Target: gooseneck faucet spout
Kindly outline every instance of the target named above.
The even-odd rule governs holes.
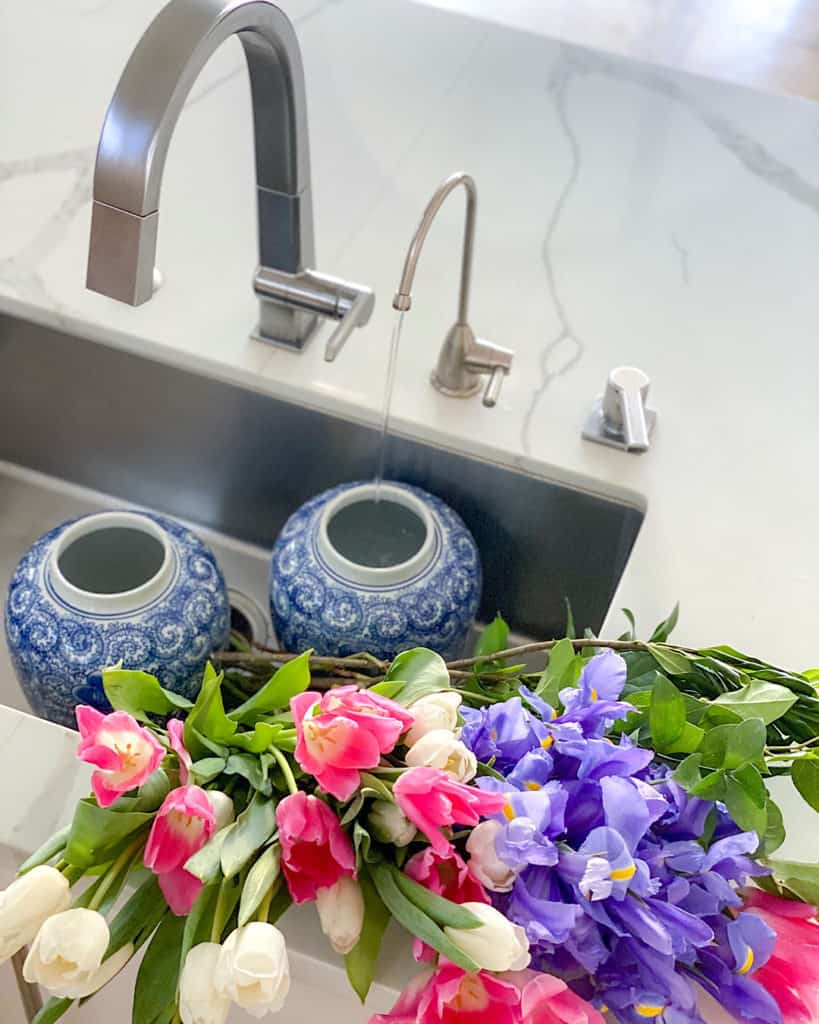
[[[100,138],[95,171],[87,288],[136,306],[152,296],[162,174],[173,131],[193,83],[212,54],[229,37],[237,35],[243,47],[250,78],[254,122],[259,259],[253,286],[260,298],[259,339],[301,349],[314,329],[317,313],[343,321],[330,341],[327,357],[332,359],[354,327],[368,322],[374,302],[371,290],[321,274],[313,268],[315,263],[306,95],[300,48],[291,22],[270,0],[172,0],[151,23],[128,61],[108,110]]]
[[[432,385],[444,394],[454,397],[470,397],[480,390],[482,375],[489,375],[482,403],[490,408],[496,404],[504,376],[510,372],[513,358],[513,351],[476,337],[468,321],[468,311],[473,257],[477,201],[477,189],[473,178],[465,172],[457,172],[445,179],[436,190],[426,207],[408,249],[398,289],[393,300],[393,307],[400,311],[410,310],[412,303],[412,287],[421,251],[432,224],[445,200],[458,186],[463,185],[466,192],[466,208],[457,314],[457,319],[444,340],[431,380]]]

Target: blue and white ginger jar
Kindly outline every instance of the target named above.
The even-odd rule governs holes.
[[[229,604],[224,579],[211,551],[193,533],[171,519],[141,512],[117,511],[94,514],[60,525],[36,542],[21,560],[12,577],[5,607],[5,625],[9,651],[23,691],[35,715],[73,728],[75,706],[83,702],[103,711],[111,710],[101,685],[100,670],[121,662],[124,668],[154,673],[165,687],[191,698],[198,692],[207,658],[228,640],[230,621]]]
[[[288,519],[273,548],[270,588],[271,615],[280,646],[295,653],[311,647],[323,655],[344,656],[365,650],[388,660],[403,650],[417,646],[429,647],[448,659],[460,656],[480,602],[482,576],[479,554],[472,535],[459,516],[440,499],[416,487],[392,482],[381,484],[381,500],[404,506],[420,520],[417,550],[399,564],[376,567],[351,560],[334,544],[332,524],[340,511],[358,503],[371,503],[375,493],[375,483],[352,483],[333,488],[309,500]]]

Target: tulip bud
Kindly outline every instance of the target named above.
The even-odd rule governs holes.
[[[416,827],[401,811],[397,805],[385,800],[372,803],[368,819],[368,824],[373,835],[378,841],[391,844],[396,847],[404,847],[413,841],[417,833]]]
[[[253,922],[233,931],[224,943],[217,963],[214,978],[215,988],[220,995],[230,999],[253,1016],[258,1017],[279,1011],[284,1004],[290,985],[289,964],[284,937],[276,927],[268,923]]]
[[[470,855],[469,867],[473,875],[488,889],[495,892],[508,892],[512,889],[518,873],[499,858],[496,849],[496,837],[504,828],[499,822],[492,820],[484,820],[473,829],[466,843],[466,849]]]
[[[469,782],[477,773],[477,760],[475,754],[450,732],[443,729],[436,729],[426,733],[408,750],[405,760],[408,767],[430,767],[445,771],[458,782]]]
[[[181,974],[179,988],[179,1010],[182,1024],[225,1024],[230,1007],[230,998],[216,990],[214,979],[217,965],[223,948],[217,943],[206,942],[193,947],[188,953]]]
[[[224,792],[217,790],[207,790],[207,796],[213,808],[215,816],[215,831],[218,832],[233,822],[235,817],[234,805],[232,799]]]
[[[492,906],[475,902],[468,902],[461,905],[480,919],[483,924],[473,929],[458,929],[446,926],[444,930],[448,938],[481,969],[495,972],[516,971],[524,970],[531,961],[527,937],[523,928],[513,924]]]
[[[111,939],[106,919],[96,911],[83,908],[74,908],[48,918],[33,941],[24,965],[23,973],[26,981],[41,985],[59,998],[80,999],[89,996],[109,982],[125,965],[133,954],[133,948],[130,944],[123,947],[102,963]]]
[[[359,883],[348,876],[342,876],[333,886],[318,889],[316,903],[322,929],[334,950],[341,955],[346,955],[357,945],[363,927],[365,911],[363,895]]]
[[[406,734],[404,740],[407,746],[411,746],[429,732],[433,730],[444,729],[453,733],[456,728],[458,721],[458,710],[462,699],[460,695],[450,690],[431,694],[421,698],[412,705],[410,710],[416,720]]]
[[[33,940],[47,918],[68,908],[71,902],[69,883],[65,877],[53,867],[39,866],[14,881],[0,893],[0,963],[4,962]]]

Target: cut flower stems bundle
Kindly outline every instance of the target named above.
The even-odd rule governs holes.
[[[143,953],[134,991],[132,1024],[223,1024],[234,1005],[260,1018],[284,1007],[290,983],[284,916],[291,904],[312,903],[329,948],[344,960],[351,987],[363,1002],[375,977],[382,938],[392,918],[410,934],[419,972],[390,1013],[373,1015],[373,1024],[602,1024],[603,1016],[627,1024],[699,1022],[709,995],[742,1023],[809,1024],[819,1018],[819,866],[776,859],[785,828],[766,781],[787,774],[809,806],[819,811],[819,701],[815,672],[790,673],[727,647],[696,649],[669,643],[677,610],[643,643],[632,628],[616,641],[569,637],[510,649],[506,624],[499,617],[483,632],[474,656],[447,664],[429,649],[406,650],[389,665],[365,653],[338,660],[245,648],[214,655],[195,703],[163,688],[160,679],[119,666],[102,671],[103,686],[114,711],[78,707],[79,757],[93,766],[92,795],[78,803],[72,822],[31,857],[0,897],[0,959],[28,947],[23,974],[51,994],[36,1023],[50,1024],[112,980],[138,951]],[[541,652],[546,665],[531,673],[518,660]]]

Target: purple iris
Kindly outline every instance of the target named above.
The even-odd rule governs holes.
[[[612,650],[607,650],[590,659],[583,668],[576,688],[561,689],[559,696],[565,710],[560,717],[563,722],[573,722],[579,724],[586,737],[599,737],[605,733],[614,720],[626,718],[629,713],[634,710],[633,706],[619,699],[625,684],[627,671],[626,664],[622,657]]]

